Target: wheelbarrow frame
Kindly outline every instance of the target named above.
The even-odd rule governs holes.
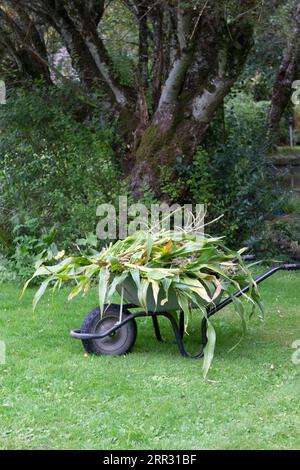
[[[176,342],[180,353],[184,357],[195,358],[202,358],[207,344],[207,319],[211,317],[231,303],[233,302],[233,298],[238,298],[249,291],[251,287],[248,285],[238,291],[215,306],[206,308],[207,314],[203,319],[201,325],[201,332],[202,346],[200,352],[193,355],[187,352],[185,348],[183,339],[184,335],[184,315],[183,311],[179,311],[179,317],[177,320],[174,314],[167,312],[155,312],[151,311],[147,312],[142,311],[129,313],[122,321],[117,321],[115,325],[104,332],[98,333],[86,333],[79,329],[70,331],[71,337],[81,340],[89,340],[102,339],[113,334],[129,322],[142,317],[150,317],[152,318],[155,335],[158,341],[163,341],[160,330],[158,318],[163,317],[167,318],[171,323]],[[273,267],[255,279],[257,285],[279,271],[289,271],[300,270],[300,264],[291,263],[289,264],[283,264]],[[139,308],[139,306],[132,304],[124,304],[126,310]]]

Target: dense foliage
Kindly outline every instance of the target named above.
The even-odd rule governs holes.
[[[37,253],[34,240],[43,234],[47,234],[55,227],[60,245],[69,245],[73,240],[95,230],[96,220],[96,208],[100,203],[115,202],[116,194],[121,190],[120,173],[113,149],[115,138],[113,128],[102,126],[100,122],[89,116],[89,106],[70,88],[50,88],[37,86],[32,89],[15,91],[10,95],[7,105],[0,107],[0,127],[1,131],[0,150],[1,220],[0,243],[4,252],[11,254],[22,243],[30,252]]]
[[[208,218],[213,219],[223,215],[218,222],[219,233],[225,236],[230,246],[236,246],[240,243],[244,243],[250,234],[254,234],[258,228],[258,224],[263,225],[265,219],[271,216],[281,202],[280,193],[278,189],[279,178],[275,174],[273,166],[269,159],[266,143],[267,124],[266,118],[270,104],[266,101],[255,101],[251,95],[238,91],[227,99],[224,108],[224,116],[216,118],[210,131],[206,146],[198,149],[192,164],[188,166],[180,163],[174,169],[177,174],[176,182],[172,184],[167,173],[163,188],[172,200],[176,200],[184,187],[186,192],[186,197],[196,203],[205,203],[208,207]]]

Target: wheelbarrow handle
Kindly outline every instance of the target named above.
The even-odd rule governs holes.
[[[281,270],[291,271],[294,270],[300,270],[300,263],[286,263],[288,264],[283,264],[273,267],[255,279],[255,283],[258,284],[262,282],[277,272]],[[207,315],[209,317],[213,315],[222,309],[229,304],[233,302],[233,298],[237,298],[248,292],[252,288],[248,285],[244,287],[244,288],[237,292],[231,297],[226,298],[225,300],[216,306],[208,310]]]
[[[283,264],[282,267],[283,270],[287,270],[289,271],[296,270],[300,270],[300,266],[299,262],[298,264],[296,263],[292,263],[294,264]]]
[[[244,255],[242,256],[241,257],[242,261],[247,262],[256,260],[256,256],[254,255]],[[237,258],[233,260],[234,263],[238,263],[239,261],[239,259]]]
[[[252,261],[256,260],[256,256],[254,255],[245,255],[241,257],[243,261]]]

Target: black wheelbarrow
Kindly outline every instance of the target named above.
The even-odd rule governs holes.
[[[160,316],[168,319],[172,326],[178,348],[181,355],[185,357],[196,358],[203,358],[205,347],[207,343],[207,318],[211,317],[228,305],[234,300],[230,296],[221,302],[221,297],[215,301],[215,307],[206,306],[207,315],[203,319],[201,325],[201,339],[202,344],[200,352],[194,355],[189,354],[186,350],[183,342],[184,332],[184,324],[185,320],[183,311],[179,307],[174,296],[171,296],[165,305],[155,309],[153,297],[147,298],[148,311],[131,312],[132,309],[136,309],[140,307],[135,290],[133,285],[129,284],[124,286],[125,297],[132,303],[127,303],[123,306],[121,318],[120,313],[120,305],[112,304],[107,308],[102,316],[99,307],[90,312],[85,319],[81,329],[71,331],[70,335],[74,338],[81,340],[86,351],[98,355],[122,355],[130,352],[135,343],[137,335],[137,329],[136,318],[143,317],[151,317],[153,322],[154,330],[157,340],[162,342],[158,319]],[[270,269],[255,280],[257,285],[278,271],[282,270],[287,271],[300,270],[300,264],[281,264]],[[250,286],[246,286],[241,290],[235,293],[233,297],[237,298],[250,291]],[[175,316],[174,311],[180,312]]]

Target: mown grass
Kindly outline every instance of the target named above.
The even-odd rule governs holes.
[[[207,381],[202,380],[202,360],[184,359],[179,355],[168,324],[162,320],[162,329],[166,342],[160,344],[155,341],[150,318],[139,320],[139,334],[133,352],[125,357],[97,357],[84,354],[81,343],[68,337],[70,329],[80,326],[83,318],[97,303],[96,292],[91,292],[87,298],[66,303],[66,291],[61,291],[53,297],[47,294],[33,315],[31,305],[33,291],[29,290],[23,301],[19,301],[19,289],[13,285],[0,285],[0,340],[5,341],[7,349],[7,363],[0,367],[0,449],[244,449],[300,449],[300,366],[292,363],[292,342],[300,338],[300,275],[296,273],[282,273],[275,276],[261,286],[266,308],[266,321],[262,323],[256,319],[252,320],[246,337],[238,348],[229,353],[230,348],[236,344],[241,332],[239,320],[229,307],[214,320],[218,335],[215,359]],[[190,324],[189,348],[196,351],[198,338],[198,321],[195,317]]]

